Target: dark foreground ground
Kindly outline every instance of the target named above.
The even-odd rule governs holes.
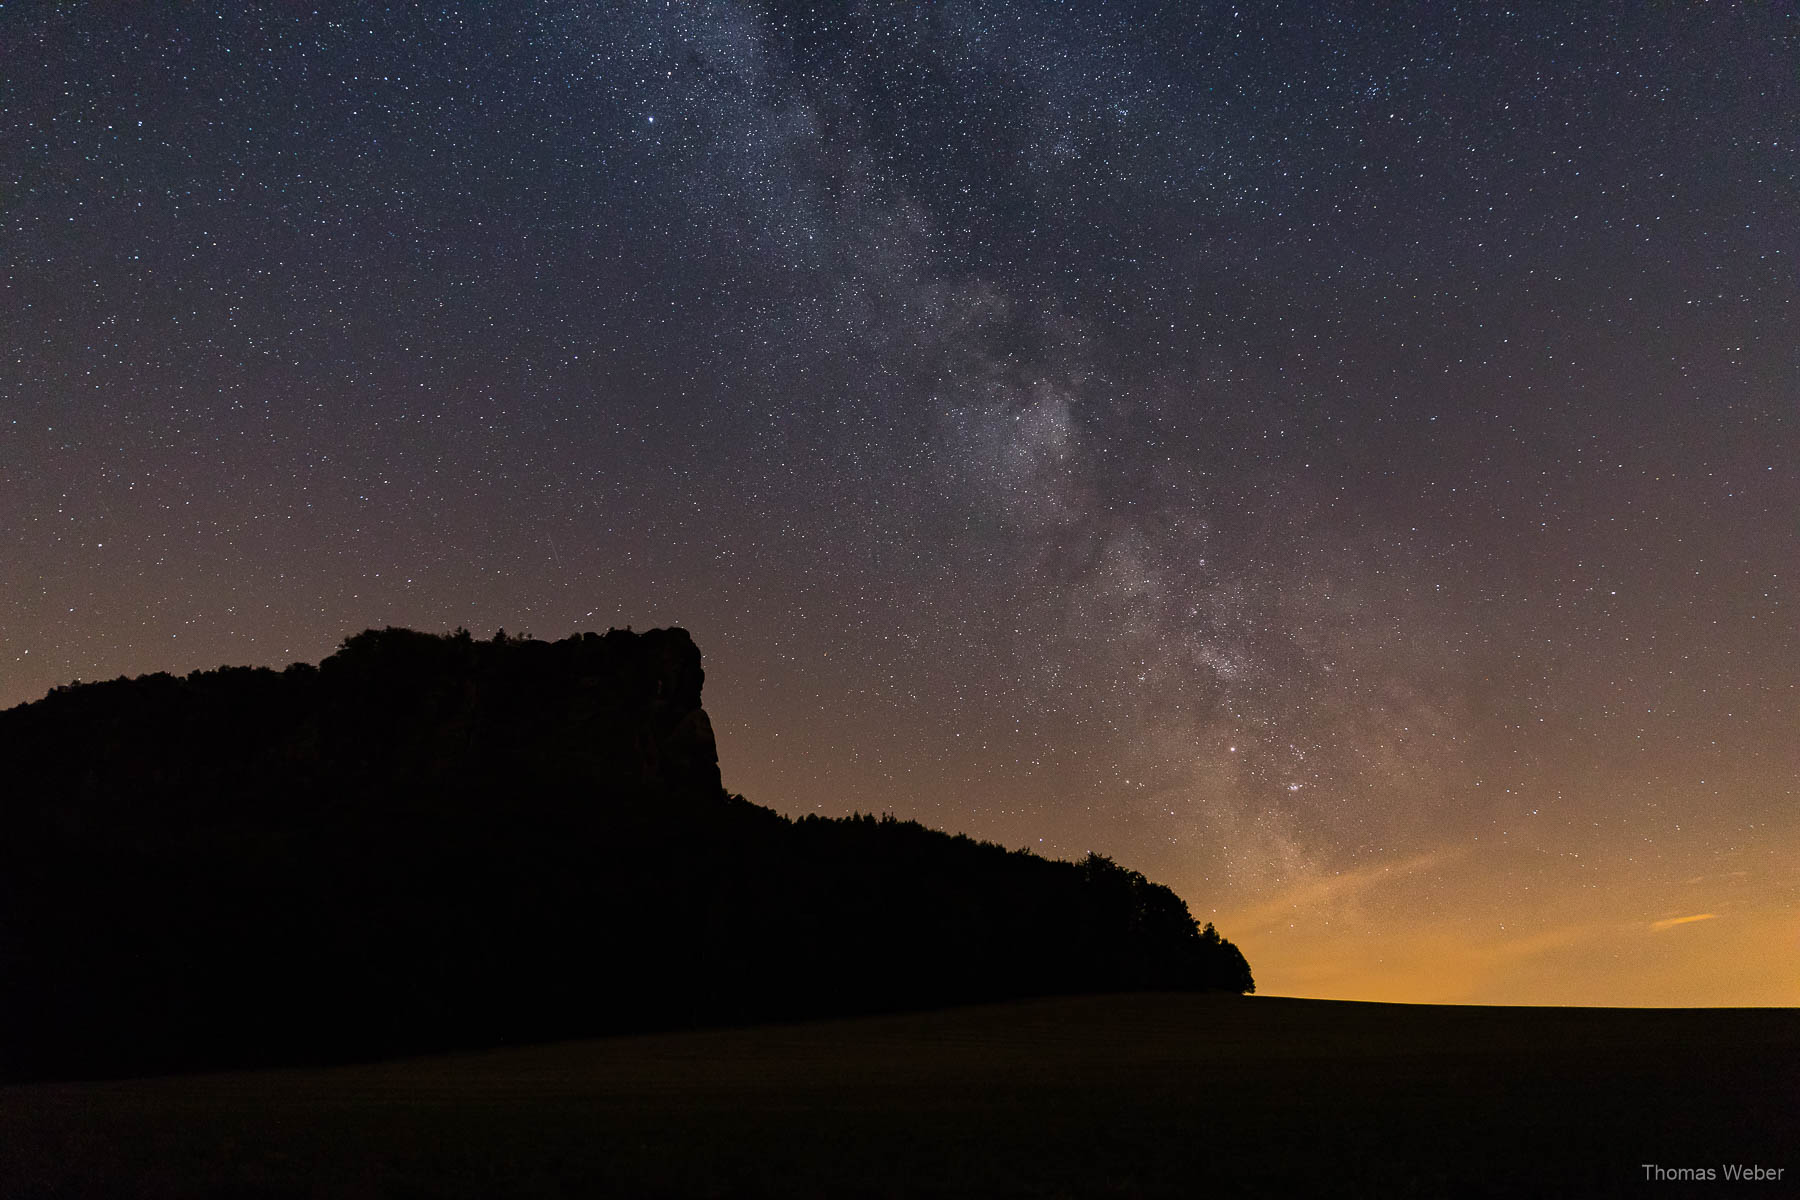
[[[805,1025],[600,1040],[367,1066],[0,1088],[0,1195],[243,1197],[756,1196],[1682,1195],[1800,1195],[1800,1011],[1448,1008],[1215,996],[1148,994],[1064,999]],[[1647,1183],[1643,1164],[1718,1169],[1729,1161],[1783,1169],[1779,1182]]]

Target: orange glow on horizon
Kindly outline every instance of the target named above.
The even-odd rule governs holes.
[[[1364,869],[1296,880],[1256,903],[1212,918],[1246,952],[1262,994],[1389,1002],[1633,1007],[1800,1006],[1800,912],[1783,897],[1792,889],[1792,868],[1780,864],[1800,861],[1800,839],[1789,838],[1781,855],[1768,850],[1720,874],[1665,879],[1626,858],[1595,864],[1592,879],[1575,895],[1553,885],[1530,903],[1529,856],[1519,851],[1431,852]]]

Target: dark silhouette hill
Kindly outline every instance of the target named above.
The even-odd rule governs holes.
[[[846,1014],[1061,993],[1154,989],[1254,990],[1246,961],[1170,891],[1100,856],[1064,863],[883,817],[791,820],[722,790],[698,650],[682,629],[580,635],[557,642],[385,630],[357,634],[318,667],[240,668],[74,685],[0,714],[0,1076],[11,1079],[121,1075],[211,1067],[335,1061],[625,1031]]]

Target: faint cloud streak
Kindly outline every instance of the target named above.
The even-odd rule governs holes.
[[[1718,914],[1708,912],[1693,915],[1670,918],[1655,921],[1651,923],[1650,928],[1652,932],[1660,932],[1678,926],[1699,922],[1716,919]]]

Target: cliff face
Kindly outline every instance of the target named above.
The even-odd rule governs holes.
[[[444,781],[497,771],[529,784],[596,788],[601,794],[669,794],[712,797],[721,789],[712,729],[700,702],[704,677],[699,650],[684,629],[580,635],[550,644],[522,638],[479,643],[461,635],[448,638],[391,629],[361,633],[318,667],[324,726],[343,747],[388,747],[394,758],[383,769],[416,770],[425,765]]]
[[[59,689],[42,700],[0,714],[0,777],[7,785],[6,821],[27,823],[69,852],[89,838],[166,837],[176,828],[203,830],[222,822],[307,823],[351,802],[380,807],[417,793],[454,794],[482,788],[485,802],[513,803],[552,788],[559,796],[618,802],[655,796],[716,797],[721,789],[713,733],[701,703],[701,653],[683,629],[585,634],[554,643],[517,639],[482,641],[392,629],[360,633],[317,667],[301,664],[282,672],[231,667],[181,678],[160,675]]]
[[[791,821],[722,792],[698,649],[683,630],[479,642],[392,629],[358,634],[318,667],[235,669],[70,687],[0,715],[0,1078],[95,1075],[364,1057],[710,1022],[800,1017],[1072,991],[1167,987],[1251,990],[1250,971],[1231,943],[1197,927],[1178,896],[1107,860],[1056,863],[891,820]]]

